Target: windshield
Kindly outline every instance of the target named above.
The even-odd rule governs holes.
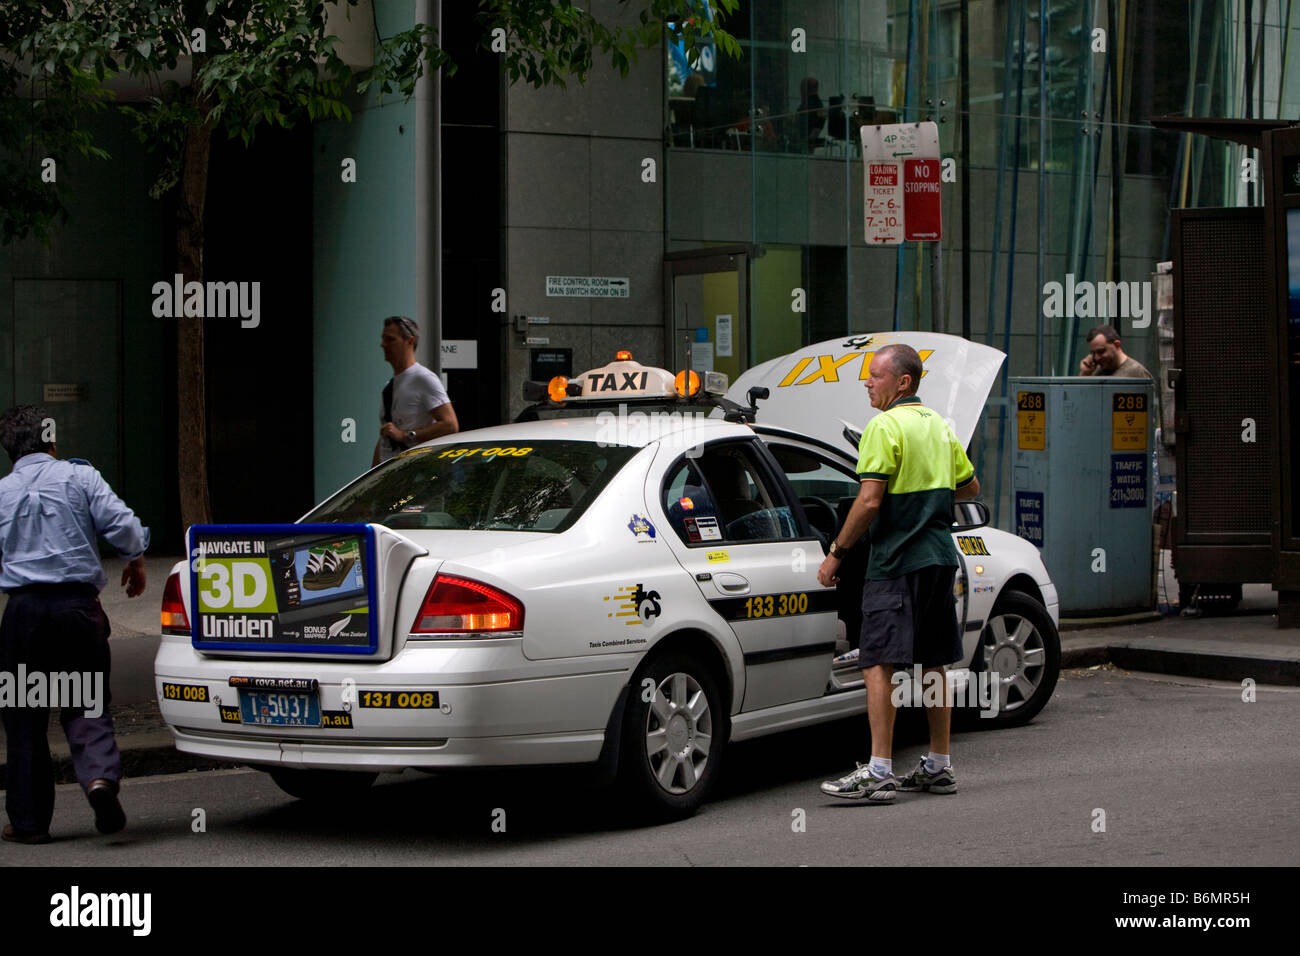
[[[636,447],[553,440],[514,445],[471,443],[416,448],[402,453],[333,496],[303,518],[303,522],[342,523],[376,522],[393,529],[499,530],[561,532],[575,522],[613,476],[637,451]]]

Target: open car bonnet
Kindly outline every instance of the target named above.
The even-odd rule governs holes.
[[[747,392],[752,386],[767,386],[770,397],[758,401],[755,423],[796,432],[852,454],[857,449],[843,435],[846,425],[858,433],[879,410],[872,407],[865,385],[871,361],[879,348],[891,344],[908,344],[918,351],[925,371],[917,394],[925,405],[943,415],[964,447],[968,445],[1005,357],[1002,351],[952,335],[920,331],[848,335],[814,344],[751,368],[738,378],[725,397],[741,405],[748,405]]]

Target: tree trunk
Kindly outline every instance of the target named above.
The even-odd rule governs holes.
[[[177,458],[179,473],[179,498],[183,528],[211,521],[207,469],[204,331],[202,318],[179,316],[177,346]],[[186,282],[204,282],[204,215],[212,130],[210,124],[196,124],[190,127],[184,144],[176,228],[177,268]],[[193,89],[200,116],[206,116],[211,105],[199,92],[195,75]]]

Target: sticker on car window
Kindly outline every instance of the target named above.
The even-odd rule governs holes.
[[[707,541],[710,540],[721,540],[722,536],[716,517],[708,516],[701,516],[694,519],[699,535],[699,540]]]
[[[527,456],[534,450],[530,447],[496,446],[479,446],[471,448],[455,448],[442,451],[439,455],[438,459],[468,459],[476,456],[485,460],[493,460],[499,457],[511,458]]]

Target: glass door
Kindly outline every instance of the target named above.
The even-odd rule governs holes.
[[[709,370],[725,373],[731,383],[750,366],[749,329],[749,246],[725,246],[671,253],[665,257],[667,336],[666,363],[675,371],[684,367],[689,346],[691,366],[698,372]]]

